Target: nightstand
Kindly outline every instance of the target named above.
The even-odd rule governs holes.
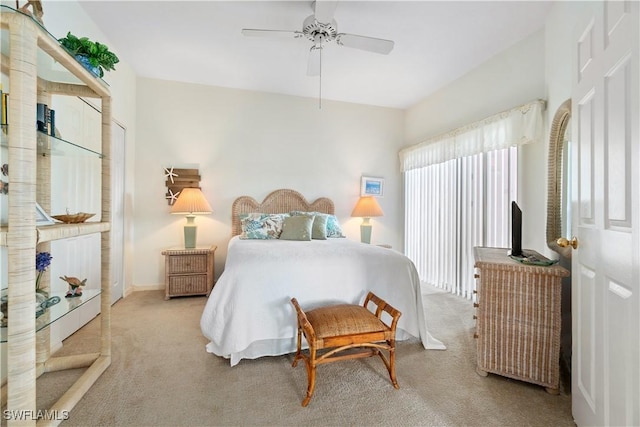
[[[208,248],[196,248],[192,249],[176,248],[164,250],[161,254],[165,256],[165,300],[177,296],[204,295],[209,295],[214,284],[214,253],[218,246],[212,246]]]

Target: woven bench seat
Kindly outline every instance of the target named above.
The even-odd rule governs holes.
[[[291,301],[296,310],[298,327],[297,342],[297,349],[292,366],[296,367],[299,359],[304,360],[307,369],[308,383],[306,396],[302,402],[302,406],[307,406],[314,392],[317,365],[336,361],[373,356],[377,355],[381,357],[389,373],[391,381],[396,389],[400,388],[395,377],[395,337],[397,322],[401,313],[371,292],[369,292],[362,306],[350,304],[333,305],[314,309],[306,313],[301,309],[296,299],[292,297]],[[302,352],[302,338],[303,334],[309,346],[308,356]],[[381,319],[383,313],[387,313],[391,319],[390,326]],[[370,302],[375,306],[375,313],[369,311],[368,306]],[[388,360],[380,350],[385,350],[389,352]],[[358,349],[347,354],[342,352],[350,349]]]

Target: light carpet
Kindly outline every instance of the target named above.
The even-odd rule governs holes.
[[[417,339],[398,343],[396,368],[400,390],[395,390],[389,380],[387,371],[379,358],[361,359],[323,365],[318,368],[316,390],[308,408],[301,407],[307,382],[304,364],[291,368],[292,355],[245,360],[231,368],[228,361],[205,352],[206,339],[200,333],[199,320],[206,301],[205,297],[185,297],[164,301],[162,291],[137,292],[115,304],[112,310],[112,364],[72,411],[62,426],[153,426],[278,425],[483,426],[573,426],[570,395],[565,391],[556,396],[548,394],[542,387],[494,375],[484,378],[475,374],[475,351],[473,310],[471,302],[431,287],[424,287],[423,296],[430,331],[447,345],[446,351],[424,350]],[[44,409],[50,406],[82,372],[82,369],[44,374],[38,381],[38,406]],[[66,340],[58,355],[99,351],[99,322],[94,320]]]

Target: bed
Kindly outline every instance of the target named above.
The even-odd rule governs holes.
[[[241,360],[292,353],[296,350],[296,315],[290,300],[294,296],[305,310],[331,303],[346,303],[361,304],[368,291],[372,291],[402,312],[397,329],[397,340],[419,337],[426,349],[443,349],[444,345],[429,333],[426,326],[419,279],[414,265],[407,257],[394,250],[353,241],[345,238],[328,238],[324,240],[298,241],[275,239],[240,239],[243,231],[240,216],[252,213],[277,214],[295,211],[316,212],[334,215],[334,204],[329,198],[321,198],[310,203],[299,193],[293,190],[286,189],[273,191],[260,203],[247,195],[236,199],[232,206],[232,237],[229,243],[224,271],[213,288],[201,317],[201,329],[204,336],[211,341],[205,346],[207,351],[230,360],[231,367]]]

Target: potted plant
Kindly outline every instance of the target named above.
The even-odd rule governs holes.
[[[69,32],[67,36],[58,40],[63,47],[88,69],[101,79],[104,75],[104,70],[115,70],[114,65],[119,62],[119,58],[114,53],[110,52],[107,46],[98,42],[91,41],[86,37],[78,37]]]

